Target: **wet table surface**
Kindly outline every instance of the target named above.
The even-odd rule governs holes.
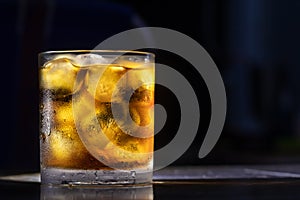
[[[153,184],[145,186],[133,187],[123,187],[75,186],[54,187],[56,186],[44,186],[40,184],[40,178],[39,173],[21,174],[9,174],[2,172],[0,179],[0,199],[20,199],[24,200],[29,199],[187,199],[256,199],[266,199],[270,200],[277,199],[300,199],[300,165],[253,165],[249,166],[181,166],[165,168],[154,173]]]

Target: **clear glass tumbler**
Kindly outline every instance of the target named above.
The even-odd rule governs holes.
[[[154,54],[148,52],[115,50],[72,50],[68,51],[51,51],[39,53],[40,121],[40,144],[41,178],[42,184],[94,184],[98,185],[107,184],[146,184],[152,182],[154,136],[154,91],[155,73]]]

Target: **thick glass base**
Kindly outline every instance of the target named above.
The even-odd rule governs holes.
[[[42,184],[54,184],[61,185],[59,184],[80,185],[125,185],[146,184],[150,184],[152,181],[152,173],[151,171],[117,170],[84,170],[72,169],[50,168],[45,168],[41,170],[41,180]]]
[[[86,186],[78,186],[66,187],[59,185],[42,185],[41,188],[40,199],[46,200],[61,199],[72,199],[77,200],[75,199],[93,200],[97,199],[122,200],[129,200],[127,199],[136,200],[153,200],[153,188],[152,183],[148,185],[144,185],[124,186],[119,187],[113,186],[104,186],[102,187],[90,185]]]

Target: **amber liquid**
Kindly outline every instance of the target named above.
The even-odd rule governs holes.
[[[147,82],[143,83],[144,80],[154,79],[154,73],[153,68],[139,68],[121,65],[102,65],[82,66],[73,63],[70,59],[61,58],[49,62],[40,68],[40,129],[41,159],[42,167],[47,168],[80,169],[92,169],[99,170],[116,168],[121,169],[148,169],[152,162],[154,122],[153,116],[154,90],[154,84]],[[137,138],[136,133],[132,134],[136,129],[125,129],[121,126],[125,126],[129,118],[134,122],[136,126],[147,127],[138,133],[142,136]],[[112,103],[117,111],[117,120],[112,111]],[[124,97],[129,92],[133,93],[128,100]],[[125,74],[129,71],[133,72],[128,75]],[[113,98],[112,97],[114,91],[117,91]],[[94,74],[101,74],[100,78]],[[136,84],[140,85],[136,89]]]

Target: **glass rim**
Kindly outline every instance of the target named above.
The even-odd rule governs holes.
[[[38,53],[39,57],[42,56],[54,54],[62,54],[79,53],[94,53],[92,52],[99,53],[108,53],[106,54],[113,53],[111,54],[115,53],[116,55],[120,55],[131,54],[136,56],[140,55],[141,56],[150,56],[154,58],[155,56],[155,54],[151,52],[135,50],[95,50],[91,49],[91,50],[84,49],[80,50],[79,49],[77,50],[53,50],[45,51]]]

